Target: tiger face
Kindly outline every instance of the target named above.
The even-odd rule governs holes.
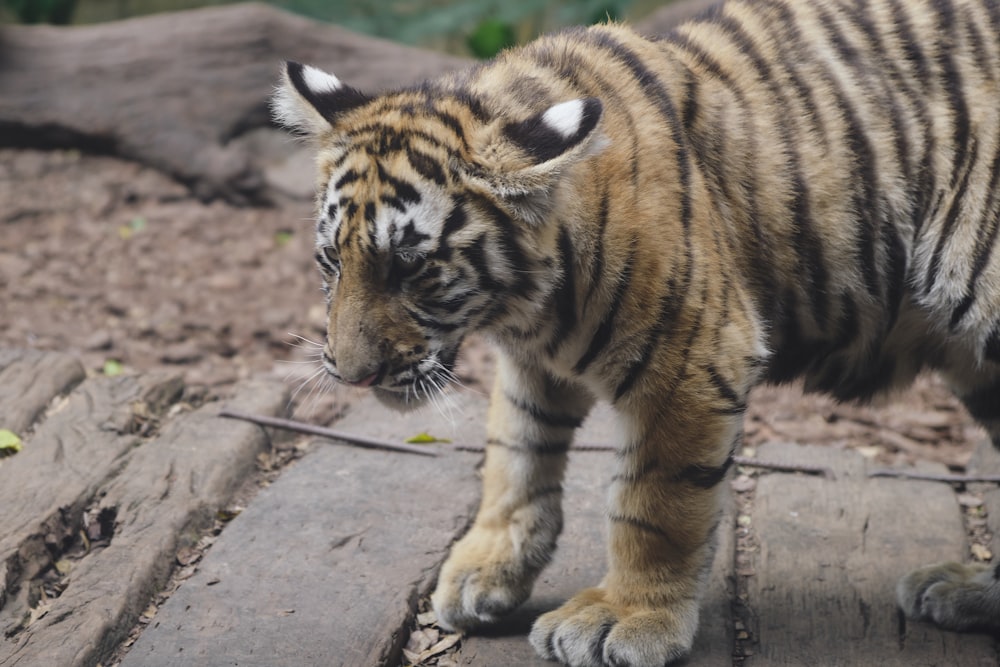
[[[345,384],[370,388],[388,406],[404,409],[420,405],[450,382],[459,348],[467,332],[493,330],[535,320],[562,268],[554,260],[559,241],[541,221],[558,196],[560,176],[567,167],[595,148],[601,104],[595,99],[570,100],[517,124],[471,115],[460,101],[426,88],[371,99],[316,68],[288,63],[273,106],[280,121],[319,141],[320,176],[315,254],[327,300],[327,336],[322,363],[333,378]]]

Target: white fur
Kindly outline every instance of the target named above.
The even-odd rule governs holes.
[[[583,118],[584,104],[583,100],[577,99],[555,105],[547,110],[542,117],[543,122],[551,128],[559,133],[565,138],[571,137],[579,131]]]
[[[309,89],[317,93],[333,92],[341,88],[343,84],[337,77],[312,66],[306,65],[303,68],[303,78],[306,85]]]
[[[276,89],[271,99],[271,110],[273,118],[281,125],[303,135],[315,136],[329,129],[329,124],[299,92],[288,78],[287,73],[283,72],[281,84]],[[303,78],[309,89],[317,93],[336,91],[343,85],[338,78],[312,66],[303,66]]]

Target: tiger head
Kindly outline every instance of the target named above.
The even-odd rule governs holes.
[[[372,388],[381,401],[398,409],[419,405],[454,378],[453,367],[463,338],[473,330],[492,332],[530,326],[541,314],[563,268],[558,260],[558,233],[549,221],[563,194],[573,166],[600,146],[601,103],[594,98],[570,99],[515,120],[488,110],[460,87],[427,85],[377,96],[366,95],[317,68],[288,62],[271,105],[277,122],[316,141],[319,176],[315,258],[321,272],[328,311],[323,363],[330,376],[346,384]]]

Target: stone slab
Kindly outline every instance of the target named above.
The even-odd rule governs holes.
[[[12,633],[27,610],[26,589],[22,584],[50,566],[54,557],[53,550],[75,537],[80,528],[83,510],[104,483],[121,467],[123,458],[141,439],[134,429],[133,405],[144,403],[148,415],[154,417],[182,388],[177,377],[144,376],[94,377],[82,383],[26,438],[21,452],[0,462],[0,577],[0,630],[5,635]],[[53,367],[49,363],[38,361],[36,367]],[[1,657],[6,645],[0,645]]]
[[[761,459],[824,465],[834,470],[836,479],[790,474],[764,474],[759,479],[752,516],[760,550],[755,559],[756,575],[750,578],[749,603],[755,617],[756,653],[743,664],[749,666],[853,665],[906,666],[953,665],[995,667],[998,657],[992,642],[983,636],[950,634],[927,625],[907,622],[895,604],[896,579],[914,567],[945,560],[963,560],[966,551],[965,532],[955,494],[947,484],[867,477],[867,462],[858,454],[828,447],[769,444],[758,449]]]
[[[199,566],[199,571],[167,601],[127,655],[122,667],[212,666],[271,667],[397,664],[418,597],[428,592],[451,541],[467,527],[477,503],[479,484],[474,470],[480,454],[450,451],[436,458],[357,448],[328,441],[315,441],[309,452],[255,499],[227,527]],[[400,415],[382,408],[369,395],[354,403],[337,429],[399,440],[423,432],[452,439],[456,444],[482,444],[483,398],[459,394],[447,418],[429,409]]]
[[[242,411],[273,415],[280,413],[288,402],[285,386],[270,382],[249,382],[241,386],[233,398],[222,403],[212,403],[169,420],[156,437],[129,451],[114,477],[102,484],[96,495],[101,508],[115,511],[115,532],[108,547],[93,550],[81,560],[72,562],[67,589],[50,603],[49,613],[15,637],[15,641],[0,644],[0,664],[4,667],[31,667],[45,665],[92,667],[111,655],[169,575],[178,548],[189,544],[206,527],[254,467],[257,454],[268,445],[268,434],[256,425],[217,417],[221,405]],[[43,424],[38,434],[58,417],[58,413]]]
[[[40,417],[53,398],[68,391],[84,379],[86,373],[79,361],[68,355],[20,349],[2,348],[0,352],[0,428],[8,429],[22,436]]]

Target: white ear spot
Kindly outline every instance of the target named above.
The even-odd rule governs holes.
[[[584,106],[584,100],[577,99],[555,105],[548,109],[542,116],[542,121],[566,139],[570,138],[579,132],[583,120]]]
[[[307,65],[302,68],[302,76],[305,84],[312,92],[319,93],[334,92],[340,89],[343,85],[339,79],[331,74],[312,66]]]

